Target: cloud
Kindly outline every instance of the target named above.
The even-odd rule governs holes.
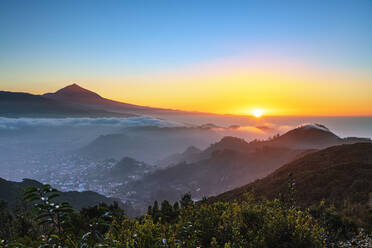
[[[150,117],[142,117],[120,118],[55,118],[8,118],[0,117],[0,130],[14,130],[23,128],[28,127],[48,127],[71,126],[105,126],[122,127],[145,126],[156,126],[165,127],[180,126],[179,123],[167,121]]]

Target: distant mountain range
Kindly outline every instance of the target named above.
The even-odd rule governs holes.
[[[293,159],[304,151],[277,147],[269,148],[258,149],[254,152],[240,152],[236,150],[216,150],[209,158],[190,163],[180,163],[154,172],[145,176],[140,180],[133,182],[128,185],[124,186],[117,197],[121,197],[126,198],[128,192],[132,192],[130,200],[134,202],[145,202],[149,203],[156,199],[161,200],[167,199],[172,201],[177,200],[186,192],[190,192],[194,198],[200,199],[204,196],[216,195],[244,184],[266,175],[277,168],[281,165]]]
[[[222,136],[211,129],[196,126],[194,127],[168,127],[146,126],[137,126],[135,127],[123,128],[120,132],[106,135],[101,135],[95,139],[90,143],[79,150],[77,153],[89,159],[96,159],[101,160],[113,158],[118,159],[127,156],[132,157],[138,160],[153,164],[160,159],[183,150],[192,145],[196,144],[199,146],[205,147],[212,142],[217,140]],[[168,166],[167,161],[157,163],[161,165]]]
[[[128,192],[137,192],[131,195],[135,201],[146,202],[150,202],[156,199],[160,200],[164,199],[177,200],[184,192],[190,192],[195,198],[200,199],[204,196],[216,195],[231,189],[242,186],[247,183],[263,177],[274,171],[284,164],[315,152],[326,147],[351,143],[350,139],[341,139],[324,126],[317,124],[305,124],[282,135],[266,141],[256,141],[248,143],[243,139],[232,137],[225,137],[216,143],[203,150],[193,148],[189,148],[183,153],[173,155],[162,161],[168,162],[170,166],[164,169],[145,175],[143,179],[129,184],[122,188],[121,194],[124,195]],[[353,142],[372,142],[368,139],[358,138],[352,138]]]
[[[181,112],[174,110],[148,107],[119,102],[104,98],[93,92],[83,88],[76,84],[72,84],[54,93],[49,93],[42,95],[35,95],[27,93],[0,91],[0,116],[11,117],[128,117],[137,115],[164,114],[173,114]]]
[[[349,144],[361,142],[372,142],[371,138],[362,138],[354,137],[340,138],[323,125],[319,124],[310,124],[309,123],[300,125],[296,128],[289,131],[283,134],[267,140],[261,141],[256,140],[248,143],[244,139],[228,136],[223,138],[218,142],[209,146],[205,151],[199,151],[191,150],[194,152],[186,151],[181,154],[174,154],[164,160],[171,164],[176,164],[182,162],[193,162],[209,158],[213,152],[220,150],[233,150],[241,152],[254,152],[258,149],[261,149],[267,147],[279,147],[297,150],[306,150],[319,149],[342,144]]]
[[[101,135],[78,151],[78,154],[88,158],[101,160],[113,158],[118,159],[127,156],[149,163],[155,163],[162,167],[183,162],[191,163],[199,161],[203,159],[208,159],[215,150],[221,150],[228,149],[246,153],[267,147],[283,147],[297,150],[320,149],[335,145],[360,142],[370,142],[369,138],[340,138],[325,127],[319,124],[304,124],[284,134],[265,141],[253,141],[248,143],[244,139],[228,136],[221,139],[223,132],[219,131],[215,131],[216,127],[207,125],[187,127],[183,126],[179,127],[172,127],[142,126],[123,128],[121,132],[105,135]],[[220,140],[222,141],[210,145],[206,150],[189,149],[182,153],[178,152],[186,149],[191,146],[206,147],[211,143]]]
[[[5,117],[103,117],[114,116],[118,117],[123,115],[118,114],[96,109],[88,109],[81,106],[77,106],[72,104],[47,98],[47,97],[25,93],[18,93],[0,91],[0,116]]]

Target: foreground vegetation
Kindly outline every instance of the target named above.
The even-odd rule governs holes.
[[[163,201],[160,205],[155,201],[153,206],[149,206],[147,214],[135,219],[126,218],[123,211],[116,204],[110,205],[103,204],[83,209],[76,213],[68,203],[58,203],[58,194],[50,186],[46,185],[41,188],[29,187],[25,193],[25,200],[32,203],[32,207],[28,204],[17,208],[13,213],[9,213],[3,203],[0,207],[0,223],[1,247],[135,247],[139,248],[176,247],[188,248],[203,247],[221,248],[236,247],[371,247],[372,243],[370,236],[359,229],[351,222],[323,204],[305,209],[297,208],[294,199],[294,186],[290,181],[286,200],[256,201],[252,194],[247,194],[242,202],[217,202],[211,203],[206,200],[196,203],[192,201],[190,193],[185,195],[180,201],[172,205],[167,201]]]

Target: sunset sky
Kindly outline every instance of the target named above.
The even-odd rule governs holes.
[[[227,114],[250,114],[253,109],[263,109],[266,115],[372,115],[372,1],[367,0],[301,1],[139,1],[35,1],[1,0],[0,5],[0,90],[40,93],[55,91],[71,83],[76,83],[107,98],[142,105]]]

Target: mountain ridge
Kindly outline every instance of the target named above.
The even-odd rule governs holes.
[[[215,151],[222,150],[236,150],[242,152],[254,152],[258,149],[261,149],[267,147],[285,147],[291,149],[303,150],[305,151],[321,149],[342,144],[350,144],[362,142],[372,142],[370,138],[349,137],[341,138],[335,134],[329,129],[323,125],[319,124],[302,124],[295,128],[281,135],[276,136],[271,139],[260,141],[255,140],[250,142],[248,142],[241,138],[230,136],[225,136],[219,141],[210,145],[207,149],[189,154],[183,152],[183,157],[176,154],[170,156],[163,161],[169,161],[174,164],[185,161],[188,162],[193,162],[210,157]]]
[[[52,118],[59,117],[109,117],[107,116],[116,117],[128,117],[133,115],[128,115],[117,113],[110,112],[103,110],[85,108],[81,106],[77,106],[72,104],[54,100],[55,99],[50,99],[40,95],[35,95],[27,93],[19,92],[0,91],[0,116],[7,117],[48,117]]]
[[[53,93],[46,93],[42,95],[36,95],[28,93],[20,92],[0,91],[0,116],[11,117],[128,117],[140,115],[158,115],[177,114],[181,113],[185,114],[191,112],[177,110],[143,106],[127,103],[107,99],[94,92],[84,88],[75,83],[60,89]]]
[[[352,201],[367,204],[369,195],[372,191],[372,143],[356,143],[354,144],[345,144],[331,147],[307,154],[288,163],[282,166],[264,178],[211,198],[212,201],[217,200],[222,200],[227,201],[241,199],[245,193],[253,190],[255,194],[265,198],[272,199],[279,196],[279,193],[285,194],[287,191],[288,177],[291,172],[295,181],[297,190],[296,201],[302,206],[309,206],[324,200],[330,204],[343,205],[343,200],[348,199]],[[365,185],[361,187],[358,186]]]
[[[138,114],[174,113],[183,112],[178,110],[168,109],[154,107],[144,106],[117,101],[105,98],[94,92],[89,90],[82,87],[76,83],[74,83],[63,88],[53,93],[47,93],[43,95],[48,98],[63,101],[69,101],[76,104],[82,105],[86,107],[92,108],[96,108],[111,112],[114,112],[137,115]]]

